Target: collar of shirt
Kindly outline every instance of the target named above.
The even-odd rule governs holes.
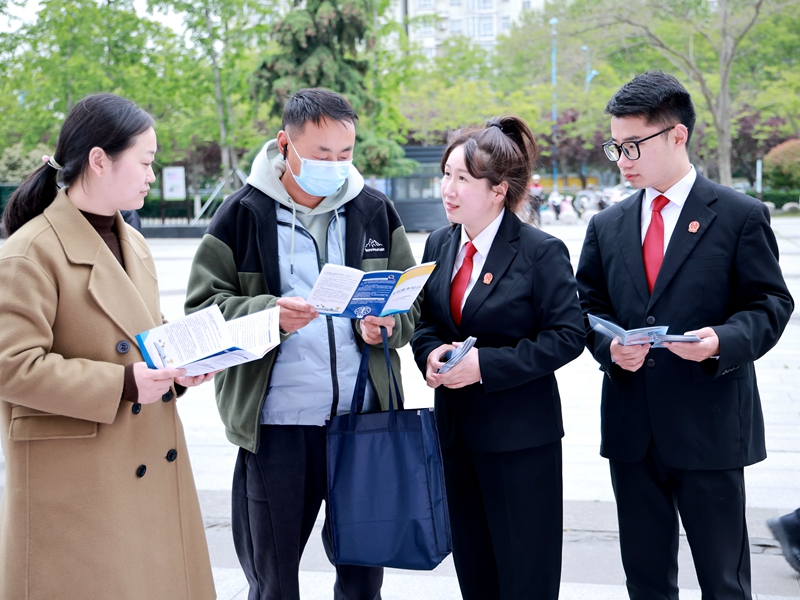
[[[473,268],[462,301],[462,310],[468,297],[475,285],[484,267],[486,259],[498,231],[504,215],[505,208],[503,208],[500,213],[472,242],[476,248],[476,252],[473,257]],[[466,243],[470,241],[462,224],[461,231],[461,244],[460,249],[456,256],[454,267],[451,280],[455,277],[463,262],[466,252]]]
[[[475,239],[471,240],[476,249],[476,253],[473,258],[473,278],[480,274],[502,220],[506,208],[503,208],[500,213]],[[452,277],[454,278],[463,261],[466,252],[465,247],[470,240],[462,224],[459,252],[457,253]],[[480,269],[476,270],[480,262]]]
[[[652,215],[652,204],[655,198],[660,195],[666,196],[670,201],[661,211],[665,229],[665,241],[664,246],[665,252],[681,211],[696,180],[697,174],[693,164],[686,175],[679,181],[663,193],[651,188],[646,187],[641,210],[641,238],[643,243]]]

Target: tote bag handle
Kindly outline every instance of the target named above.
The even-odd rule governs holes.
[[[349,429],[355,429],[355,414],[362,412],[367,382],[369,378],[369,361],[370,345],[364,344],[362,355],[350,410]],[[403,403],[398,383],[390,361],[388,337],[386,327],[380,326],[389,384],[389,424],[390,428],[396,428],[395,403],[396,401],[398,411],[403,409]],[[332,416],[338,412],[338,402],[332,408]],[[391,391],[394,386],[394,395]]]

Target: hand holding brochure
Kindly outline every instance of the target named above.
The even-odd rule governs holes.
[[[451,369],[459,363],[474,345],[477,340],[474,336],[469,336],[466,340],[453,350],[446,353],[450,355],[447,361],[439,370],[438,373],[445,373]]]
[[[137,335],[136,339],[146,363],[151,368],[184,368],[187,376],[195,376],[237,365],[261,358],[280,343],[279,324],[279,306],[225,322],[218,305],[213,305],[205,309]]]
[[[663,342],[701,342],[700,338],[695,335],[667,335],[668,326],[660,326],[648,327],[630,330],[625,330],[616,324],[593,315],[589,314],[589,321],[592,328],[596,331],[612,338],[619,337],[621,346],[651,344],[653,348],[663,347]]]
[[[431,262],[410,268],[403,272],[397,271],[379,271],[365,272],[346,266],[331,264],[325,264],[307,300],[320,314],[361,319],[369,315],[381,317],[397,313],[408,312],[435,267],[435,263]]]

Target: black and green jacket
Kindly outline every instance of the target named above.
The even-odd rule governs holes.
[[[185,308],[187,314],[214,304],[219,306],[226,320],[253,313],[275,305],[281,290],[277,225],[277,211],[287,209],[252,185],[246,185],[225,201],[213,219],[194,257],[189,280]],[[345,204],[345,265],[367,271],[390,269],[402,271],[415,264],[410,245],[399,217],[387,197],[366,185],[357,196]],[[217,404],[229,441],[254,453],[259,445],[261,411],[279,346],[262,359],[227,369],[215,377]],[[410,342],[419,313],[420,298],[408,313],[394,315],[395,327],[389,340],[392,365],[400,382],[400,361],[395,349]],[[383,352],[375,351],[370,354],[370,379],[384,409],[388,408],[389,385]],[[361,342],[359,322],[353,321],[357,341]]]

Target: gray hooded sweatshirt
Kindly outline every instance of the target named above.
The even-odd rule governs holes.
[[[339,388],[339,413],[348,411],[356,381],[361,354],[349,319],[320,316],[281,343],[272,373],[261,415],[261,424],[300,425],[324,425],[331,408],[334,384]],[[348,179],[337,191],[312,209],[298,204],[291,198],[280,180],[287,167],[274,139],[264,146],[255,159],[247,182],[277,202],[279,265],[281,281],[280,295],[307,298],[324,263],[344,264],[344,245],[346,221],[344,205],[358,195],[364,187],[364,180],[356,168],[351,166]],[[366,410],[377,404],[374,391],[368,381],[365,405]],[[334,350],[336,358],[334,369],[330,355]]]

